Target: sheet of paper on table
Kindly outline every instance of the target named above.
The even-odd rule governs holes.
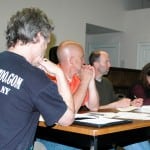
[[[113,118],[126,119],[130,119],[145,120],[150,120],[150,106],[143,106],[140,108],[138,108],[132,111],[129,111],[129,109],[124,109],[123,111],[119,111],[115,113],[111,112],[91,112],[92,115],[100,116],[102,115],[108,118]]]
[[[132,112],[127,110],[130,110],[125,108],[123,110],[125,111],[121,111],[116,114],[116,118],[120,118],[131,119],[146,120],[150,120],[150,105],[144,105],[141,107],[137,107],[137,108],[133,106],[133,111]]]
[[[39,121],[43,121],[44,122],[45,121],[42,115],[40,115],[39,120]]]
[[[89,126],[96,127],[102,127],[115,125],[128,123],[132,122],[132,121],[128,119],[122,120],[124,119],[108,118],[106,117],[102,114],[86,113],[82,113],[84,114],[76,114],[74,124]]]
[[[107,119],[106,121],[106,118],[113,118],[113,119],[115,118],[122,119],[120,118],[125,119],[131,119],[146,120],[150,120],[150,105],[144,105],[144,106],[134,109],[131,113],[131,109],[127,109],[127,108],[122,111],[116,112],[117,113],[113,112],[92,112],[80,114],[76,114],[75,117],[76,118],[83,118],[83,117],[96,119],[97,118],[101,118],[101,121],[103,118],[103,122],[106,123],[108,121],[116,121],[114,120],[109,120]],[[40,115],[39,120],[40,121],[44,121],[44,119],[42,115]],[[89,120],[89,122],[93,121],[97,121],[95,120]]]
[[[143,106],[135,110],[136,112],[149,113],[150,113],[150,105],[143,105]]]
[[[144,120],[150,120],[150,114],[145,113],[141,113],[137,112],[138,113],[134,112],[118,112],[117,114],[116,112],[116,117],[114,118],[120,118],[127,119],[131,119]]]

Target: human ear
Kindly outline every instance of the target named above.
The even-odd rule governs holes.
[[[69,59],[69,63],[73,65],[75,63],[75,59],[74,56],[71,56]]]
[[[38,34],[33,38],[33,43],[38,43],[40,40],[42,35],[40,33],[36,33]]]

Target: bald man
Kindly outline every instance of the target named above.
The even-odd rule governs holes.
[[[81,106],[86,106],[89,110],[93,111],[97,111],[99,107],[99,99],[95,83],[95,71],[93,67],[89,65],[84,65],[84,51],[82,47],[79,43],[72,41],[63,41],[59,46],[57,50],[57,55],[60,67],[64,73],[70,87],[70,88],[73,98],[75,108],[75,112],[77,113]],[[67,150],[80,150],[77,148],[48,141],[41,139],[37,139],[37,142],[48,150],[58,149]],[[51,79],[55,80],[54,78],[50,76]]]
[[[82,47],[79,43],[72,41],[63,41],[59,46],[57,51],[57,55],[59,62],[60,66],[62,69],[67,79],[71,89],[73,96],[74,103],[75,107],[75,110],[77,113],[80,107],[85,105],[89,110],[93,111],[97,111],[99,106],[99,99],[95,84],[95,79],[94,81],[95,75],[95,71],[93,67],[89,65],[84,65],[84,51]]]

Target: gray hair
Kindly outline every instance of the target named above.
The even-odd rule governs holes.
[[[17,11],[10,19],[10,20],[7,25],[6,35],[7,45],[8,48],[16,45],[17,41],[19,40],[23,42],[25,44],[31,42],[33,42],[33,40],[37,35],[39,33],[46,39],[48,39],[50,36],[50,34],[53,29],[53,28],[50,23],[47,16],[44,12],[37,8],[25,8],[21,10],[23,11]]]

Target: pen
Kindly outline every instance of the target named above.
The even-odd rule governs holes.
[[[75,117],[75,120],[79,120],[90,119],[95,119],[95,118],[83,117],[79,118],[81,117],[77,117],[76,119]]]

